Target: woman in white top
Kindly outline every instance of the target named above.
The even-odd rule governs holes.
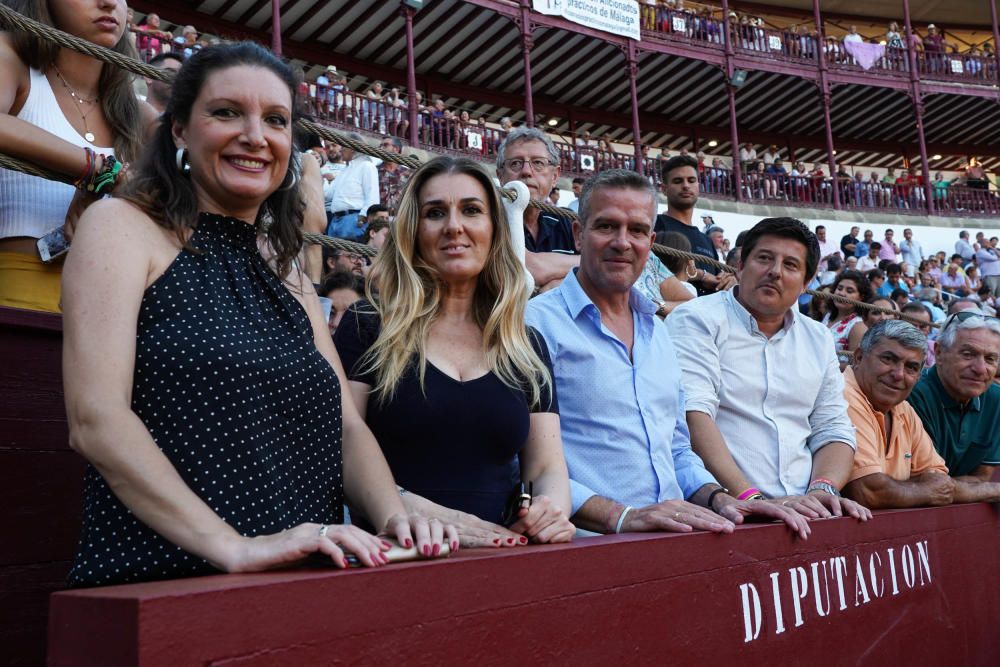
[[[4,153],[76,179],[83,187],[95,186],[99,175],[108,174],[98,191],[101,195],[113,188],[121,168],[106,158],[114,155],[122,164],[136,159],[142,136],[142,115],[132,88],[132,76],[124,70],[39,39],[27,33],[0,33],[0,143]],[[76,217],[96,196],[67,185],[0,168],[0,305],[58,312],[61,265],[41,263],[36,246],[37,239],[66,223],[66,238],[71,238]],[[126,32],[126,6],[124,0],[14,0],[10,5],[24,15],[125,55],[136,55]]]
[[[823,323],[831,329],[842,372],[849,362],[854,351],[868,329],[863,320],[864,310],[846,303],[830,299]],[[859,271],[845,270],[837,277],[832,286],[832,294],[857,301],[867,302],[873,296],[871,285],[865,276]]]

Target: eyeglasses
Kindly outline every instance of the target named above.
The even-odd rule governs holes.
[[[506,160],[505,163],[506,168],[511,171],[520,171],[526,163],[530,165],[533,172],[537,172],[542,171],[553,165],[550,161],[537,158],[528,160],[517,158],[514,159]]]
[[[989,320],[1000,321],[1000,318],[972,310],[967,309],[955,313],[947,317],[944,322],[941,329],[942,332],[946,330],[950,325],[956,322],[962,322],[972,317],[977,317],[982,318],[984,322]]]
[[[350,261],[355,263],[362,264],[365,262],[365,258],[361,255],[353,253],[341,253],[336,257],[341,257],[345,258]]]

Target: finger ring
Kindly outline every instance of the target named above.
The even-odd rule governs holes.
[[[679,512],[675,512],[673,516],[673,518],[675,521],[679,521],[680,514]]]
[[[326,537],[328,533],[329,527],[329,526],[324,524],[320,526],[319,531],[319,536],[322,537]]]

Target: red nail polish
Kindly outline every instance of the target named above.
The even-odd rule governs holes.
[[[508,538],[507,540],[507,544],[512,545],[516,542],[515,541],[513,538]]]
[[[457,551],[459,548],[459,543],[456,541],[451,541],[450,546],[452,551]]]
[[[423,553],[426,557],[431,555],[431,550],[429,545],[425,545],[423,549]]]
[[[493,540],[493,544],[498,546],[501,544],[501,540],[498,538],[497,538]]]
[[[440,553],[440,545],[436,544],[433,547],[433,555],[437,557]]]
[[[412,548],[413,544],[411,539],[407,538],[405,541],[405,546],[407,549]]]
[[[528,543],[528,539],[526,537],[522,536],[519,538],[520,544],[524,545]]]

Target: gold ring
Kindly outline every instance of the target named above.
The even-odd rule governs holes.
[[[679,521],[680,514],[679,512],[675,512],[673,516],[673,518],[675,521]]]

